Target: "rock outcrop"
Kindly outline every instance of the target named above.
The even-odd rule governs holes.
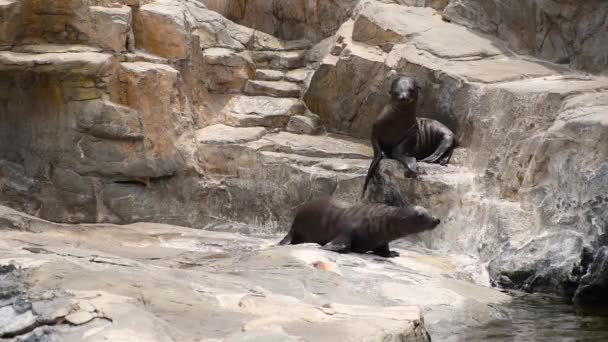
[[[506,2],[493,0],[452,0],[443,13],[444,18],[456,23],[490,34],[496,35],[508,43],[511,48],[520,53],[530,54],[550,61],[557,62],[596,73],[608,71],[608,4],[601,0],[580,1],[570,0],[565,1],[553,0],[546,1],[532,0],[518,0]]]

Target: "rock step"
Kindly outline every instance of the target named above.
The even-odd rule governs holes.
[[[289,132],[300,134],[319,134],[325,130],[318,115],[309,112],[304,115],[296,115],[291,117],[288,123],[287,128]]]
[[[36,51],[34,47],[26,53],[7,51],[0,51],[0,70],[25,70],[35,72],[65,72],[73,74],[96,75],[106,75],[112,67],[113,56],[107,53],[91,52],[84,47],[79,45],[75,46],[67,46],[45,45]]]
[[[294,51],[252,51],[251,54],[253,60],[257,68],[261,68],[280,69],[280,70],[301,68],[306,66],[306,60],[307,50],[296,50]]]
[[[269,81],[279,81],[283,80],[296,83],[304,83],[308,78],[315,71],[307,68],[298,68],[284,72],[279,70],[265,69],[257,69],[255,77],[256,80]]]
[[[247,127],[258,126],[277,128],[285,128],[291,116],[305,113],[306,108],[300,100],[295,98],[284,98],[265,96],[254,96],[238,95],[231,98],[223,109],[223,113],[225,117],[224,123],[231,126]]]
[[[268,81],[248,80],[244,88],[244,93],[248,95],[257,96],[268,96],[284,98],[299,98],[301,95],[301,88],[296,84],[291,82],[283,81]]]
[[[288,51],[309,49],[312,45],[311,41],[305,40],[292,40],[288,41],[282,40],[271,35],[257,30],[254,32],[253,45],[253,50],[258,51]]]

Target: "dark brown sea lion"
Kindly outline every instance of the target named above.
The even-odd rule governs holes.
[[[373,149],[373,158],[367,173],[361,197],[364,195],[370,179],[383,156],[400,161],[406,169],[406,176],[416,178],[417,174],[416,160],[444,165],[448,163],[455,146],[455,141],[453,133],[447,127],[436,120],[416,117],[416,107],[420,88],[412,77],[400,76],[391,83],[390,101],[376,119],[372,128],[371,141]]]
[[[375,254],[384,257],[394,257],[400,255],[396,252],[389,250],[388,243],[392,241],[406,236],[435,228],[441,221],[432,216],[427,209],[419,206],[395,207],[379,204],[370,204],[351,206],[343,202],[330,198],[309,201],[298,208],[289,232],[279,243],[278,245],[308,243],[316,243],[323,245],[322,249],[343,253],[353,252],[364,253],[371,251]]]

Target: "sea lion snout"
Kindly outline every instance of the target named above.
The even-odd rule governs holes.
[[[429,210],[423,207],[419,206],[414,206],[415,213],[417,223],[422,229],[427,230],[435,229],[434,228],[441,223],[440,219],[432,215]]]
[[[419,87],[414,79],[410,77],[405,76],[401,76],[393,81],[391,85],[391,89],[389,93],[396,104],[401,105],[406,105],[411,103],[417,100]]]

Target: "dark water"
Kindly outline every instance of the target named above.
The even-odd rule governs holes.
[[[493,342],[520,341],[565,341],[569,342],[604,341],[608,342],[608,308],[595,308],[574,306],[563,299],[548,296],[521,294],[512,294],[514,299],[511,303],[499,306],[509,317],[509,321],[499,321],[467,331],[463,336],[462,341],[489,341]]]

